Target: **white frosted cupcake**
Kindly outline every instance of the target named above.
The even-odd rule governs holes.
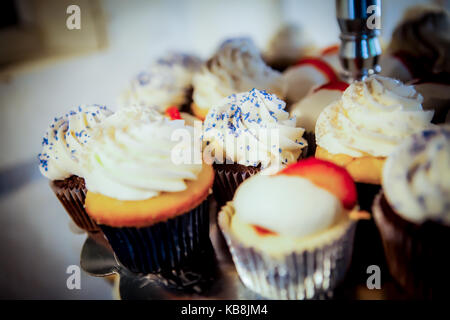
[[[357,211],[355,186],[350,176],[345,170],[331,163],[313,158],[309,158],[289,166],[274,176],[257,175],[245,181],[238,189],[233,200],[223,207],[219,215],[219,225],[226,239],[239,275],[244,285],[264,297],[274,299],[313,299],[331,297],[334,289],[343,280],[351,259],[355,224],[351,217]]]
[[[409,295],[415,298],[425,298],[429,299],[444,298],[448,296],[449,278],[442,274],[449,268],[448,257],[448,244],[450,240],[450,126],[437,126],[432,129],[417,133],[407,139],[388,157],[383,172],[383,189],[376,198],[373,205],[374,219],[378,227],[382,239],[387,262],[390,272],[393,277]]]
[[[273,68],[277,70],[282,71],[299,61],[304,56],[311,54],[314,50],[314,46],[312,42],[301,27],[295,24],[285,24],[276,32],[270,40],[264,54],[265,61]]]
[[[195,73],[200,70],[202,61],[194,56],[178,53],[172,53],[165,57],[157,60],[146,69],[141,72],[132,80],[128,89],[123,93],[119,99],[119,104],[122,108],[131,105],[136,105],[148,107],[153,107],[163,112],[168,108],[174,106],[179,109],[190,104],[192,84],[192,79]]]
[[[203,67],[200,73],[196,74],[193,81],[193,88],[194,86],[192,109],[194,115],[201,119],[204,119],[210,108],[229,95],[240,92],[248,91],[254,88],[276,94],[279,98],[284,98],[284,89],[281,80],[281,74],[266,65],[253,41],[247,38],[235,38],[226,41],[222,44],[213,57],[209,59]]]
[[[285,109],[285,103],[274,95],[256,89],[246,92],[234,94],[226,98],[210,109],[204,123],[203,136],[205,155],[211,155],[216,174],[214,186],[214,193],[220,205],[232,199],[234,192],[241,182],[265,168],[272,166],[278,167],[296,162],[306,149],[307,143],[302,137],[304,129],[296,126],[295,117],[291,117]]]
[[[50,180],[50,186],[76,225],[82,229],[88,231],[99,231],[98,226],[87,214],[84,207],[85,196],[87,191],[84,178],[85,170],[81,160],[86,148],[86,144],[91,137],[93,130],[108,117],[113,113],[104,106],[96,105],[81,105],[63,116],[55,118],[43,138],[42,145],[42,152],[38,155],[39,161],[39,168],[42,174]]]
[[[423,98],[412,86],[408,86],[394,79],[378,76],[372,76],[362,81],[357,81],[351,84],[344,92],[341,99],[325,108],[317,119],[315,132],[317,145],[316,157],[328,160],[345,167],[357,182],[380,185],[381,175],[385,159],[399,144],[402,140],[414,133],[433,126],[430,121],[433,116],[433,111],[424,111],[422,107]]]

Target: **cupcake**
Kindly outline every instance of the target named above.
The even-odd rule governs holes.
[[[84,204],[86,192],[86,187],[83,175],[84,168],[80,160],[85,149],[86,142],[89,140],[93,129],[113,113],[104,106],[96,105],[82,105],[75,110],[71,111],[63,116],[55,118],[42,140],[42,152],[38,155],[39,163],[39,169],[44,176],[50,180],[50,186],[53,191],[76,225],[80,228],[87,231],[92,232],[99,230],[95,222],[89,217],[84,208]]]
[[[201,163],[200,138],[197,144],[193,138],[193,128],[185,125],[183,120],[170,120],[151,108],[139,106],[133,106],[121,109],[97,128],[89,142],[84,160],[86,171],[85,178],[88,191],[86,196],[85,209],[103,231],[119,261],[132,272],[141,273],[161,272],[171,270],[178,270],[210,248],[208,196],[213,183],[214,173],[212,166]],[[194,161],[196,152],[200,161]]]
[[[203,67],[200,73],[196,74],[193,81],[193,97],[192,110],[195,116],[203,120],[211,107],[218,103],[224,98],[234,93],[248,91],[254,88],[276,94],[280,97],[284,97],[284,88],[281,76],[279,72],[272,69],[266,65],[253,41],[247,38],[234,38],[226,41],[222,44],[213,57],[209,59]]]
[[[283,71],[290,66],[293,65],[304,56],[311,54],[314,48],[313,44],[307,37],[303,29],[299,26],[295,24],[285,24],[276,32],[270,40],[264,54],[264,59],[270,67],[276,70]]]
[[[312,88],[323,85],[329,82],[334,82],[338,81],[338,77],[333,67],[321,57],[305,57],[297,62],[296,65],[289,68],[283,73],[283,78],[286,88],[286,99],[289,104],[296,103],[308,94]]]
[[[346,168],[352,176],[356,182],[380,184],[382,168],[386,158],[398,145],[403,139],[412,134],[432,126],[430,122],[434,111],[424,111],[421,105],[423,98],[412,86],[407,86],[396,80],[379,76],[370,76],[366,80],[353,82],[344,92],[341,99],[325,108],[318,118],[316,125],[316,140],[317,146],[316,157],[329,160]]]
[[[123,93],[119,99],[119,104],[122,108],[131,105],[137,105],[157,108],[160,112],[164,112],[168,107],[174,106],[180,109],[185,109],[189,110],[192,92],[192,80],[195,73],[200,70],[202,64],[201,60],[194,56],[178,53],[171,53],[166,57],[159,59],[152,64],[145,70],[139,73],[131,82],[128,89]]]
[[[449,278],[444,274],[449,266],[447,256],[450,239],[450,126],[440,126],[415,134],[407,139],[387,158],[383,172],[382,191],[377,197],[373,206],[374,218],[380,232],[390,273],[411,297],[432,299],[448,297]]]
[[[274,95],[257,89],[252,89],[251,91],[232,95],[226,98],[210,109],[204,123],[203,136],[204,154],[213,164],[216,174],[214,185],[214,194],[220,206],[233,198],[235,191],[241,182],[265,168],[278,166],[296,162],[301,155],[307,144],[302,137],[304,129],[295,126],[296,122],[295,117],[290,117],[289,113],[285,111],[285,103]]]
[[[424,78],[434,74],[445,73],[450,73],[450,39],[448,36],[450,33],[450,15],[445,9],[437,6],[429,5],[418,5],[412,7],[406,11],[401,21],[394,30],[391,40],[387,49],[387,55],[399,57],[409,68],[413,78]]]
[[[356,189],[351,177],[344,169],[332,163],[314,158],[309,158],[290,165],[275,175],[256,175],[245,181],[237,190],[233,200],[223,207],[218,216],[219,225],[224,235],[240,278],[245,286],[266,298],[275,299],[314,299],[331,297],[335,288],[344,278],[351,259],[355,224],[352,217],[358,214],[356,203]]]
[[[291,115],[296,116],[298,127],[303,127],[306,131],[304,135],[308,143],[308,155],[314,156],[316,147],[315,140],[315,127],[318,116],[323,110],[326,107],[330,104],[337,101],[341,98],[343,92],[348,87],[347,83],[339,81],[331,82],[315,88],[305,97],[291,107]]]

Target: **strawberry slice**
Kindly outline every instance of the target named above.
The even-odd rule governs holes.
[[[182,119],[179,111],[177,107],[176,106],[172,106],[168,108],[167,108],[165,112],[165,115],[169,117],[172,120],[178,120]]]
[[[338,77],[333,69],[328,63],[323,60],[319,58],[313,57],[306,57],[301,59],[295,64],[296,66],[309,65],[315,68],[319,71],[327,78],[329,82],[333,82],[338,81]]]
[[[323,85],[318,87],[319,88],[314,89],[314,92],[317,92],[323,89],[333,90],[344,91],[348,88],[349,84],[345,82],[339,81],[332,81],[334,82],[329,82]]]
[[[253,229],[261,236],[266,236],[273,235],[271,236],[278,234],[275,232],[260,226],[256,225],[252,225]]]
[[[290,165],[278,173],[282,175],[295,175],[300,176],[309,180],[317,186],[327,190],[339,198],[346,209],[352,209],[355,205],[357,201],[357,195],[355,183],[349,173],[343,168],[331,162],[311,157]]]

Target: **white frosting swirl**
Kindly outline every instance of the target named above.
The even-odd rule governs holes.
[[[447,125],[417,133],[407,139],[388,157],[383,170],[383,188],[386,198],[393,209],[406,220],[416,223],[422,223],[428,220],[432,220],[450,226],[450,126]]]
[[[233,205],[235,209],[235,217],[244,222],[271,230],[282,236],[288,236],[297,238],[315,234],[328,228],[333,225],[344,211],[338,198],[324,189],[318,187],[308,180],[297,176],[288,176],[284,175],[274,176],[255,175],[243,182],[237,190],[233,200]]]
[[[201,60],[193,56],[176,53],[172,53],[166,57],[158,60],[147,69],[139,73],[132,81],[129,88],[123,94],[119,100],[119,104],[123,107],[134,105],[151,106],[156,107],[161,111],[165,111],[168,107],[173,106],[179,107],[188,102],[187,94],[192,85],[193,74],[201,69]]]
[[[96,105],[83,105],[78,107],[75,111],[71,111],[63,116],[54,119],[53,123],[49,127],[43,139],[42,144],[43,148],[41,153],[38,155],[39,161],[39,169],[44,176],[52,180],[62,180],[73,175],[83,177],[80,156],[84,150],[85,144],[90,137],[93,129],[106,118],[113,113],[104,106]]]
[[[404,138],[418,131],[431,127],[430,122],[433,116],[433,111],[424,111],[421,104],[423,99],[421,95],[415,91],[414,87],[405,85],[394,79],[378,76],[372,76],[363,81],[356,81],[345,90],[341,100],[326,107],[319,117],[316,124],[316,140],[317,144],[332,154],[344,154],[354,157],[360,157],[368,154],[377,157],[387,157]]]
[[[250,39],[242,38],[228,40],[224,42],[214,56],[206,63],[201,72],[195,75],[193,81],[194,90],[193,97],[194,102],[199,108],[208,109],[225,97],[237,92],[248,91],[255,88],[277,94],[282,97],[284,93],[281,74],[267,66],[261,57],[259,51]]]
[[[193,128],[185,125],[183,120],[169,120],[153,109],[139,106],[134,106],[121,109],[99,126],[88,144],[85,179],[88,190],[120,200],[142,200],[152,198],[163,192],[178,192],[186,189],[185,180],[195,180],[202,168],[202,164],[179,164],[172,161],[172,151],[177,150],[184,152],[192,152],[193,146]],[[178,142],[173,135],[177,133],[188,132],[189,138]]]
[[[262,168],[272,165],[286,164],[296,162],[302,150],[307,144],[302,137],[305,129],[296,127],[296,120],[294,116],[290,118],[289,113],[285,111],[285,103],[274,95],[254,89],[249,92],[234,94],[224,99],[218,104],[210,109],[204,123],[203,140],[208,146],[219,163],[226,157],[228,161],[248,166],[258,166],[261,162]]]

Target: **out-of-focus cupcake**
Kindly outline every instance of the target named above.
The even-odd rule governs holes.
[[[194,56],[180,53],[170,53],[165,57],[157,60],[146,69],[133,78],[128,89],[123,93],[119,99],[119,104],[122,108],[131,105],[137,105],[157,108],[160,112],[164,112],[168,107],[174,106],[179,109],[188,110],[192,99],[192,81],[194,74],[200,70],[202,63],[200,59]]]
[[[96,224],[89,217],[84,208],[86,189],[83,173],[84,169],[82,164],[80,158],[85,150],[85,144],[90,138],[93,129],[97,126],[105,119],[113,113],[104,106],[96,105],[82,105],[62,116],[55,118],[49,127],[42,141],[42,152],[38,155],[39,163],[39,169],[44,176],[50,180],[50,186],[76,225],[81,229],[92,232],[99,230]]]
[[[311,55],[314,50],[314,46],[301,27],[295,24],[286,24],[281,27],[273,36],[270,40],[264,54],[264,59],[270,67],[276,70],[282,71],[299,61],[302,57]]]
[[[382,168],[386,158],[398,145],[403,139],[416,132],[430,127],[434,111],[424,111],[421,104],[423,99],[421,95],[415,91],[414,86],[407,86],[396,80],[379,76],[370,76],[366,80],[353,82],[344,92],[341,99],[325,108],[317,120],[316,127],[317,157],[329,160],[347,168],[350,173],[357,182],[380,184]]]
[[[445,123],[447,115],[450,113],[450,73],[446,74],[441,74],[441,76],[436,76],[429,78],[418,79],[408,82],[414,85],[417,91],[422,95],[424,99],[422,104],[425,110],[433,110],[434,114],[432,122],[436,124]]]
[[[443,298],[448,296],[449,278],[444,274],[449,267],[448,258],[448,244],[450,240],[450,126],[439,126],[432,129],[417,133],[404,141],[387,159],[383,172],[383,190],[377,197],[373,206],[374,217],[382,238],[387,261],[390,272],[394,278],[411,296],[418,298]]]
[[[205,119],[206,115],[211,107],[212,107],[224,98],[234,93],[248,91],[254,88],[272,93],[282,98],[284,97],[284,86],[280,73],[266,65],[253,41],[247,38],[235,38],[224,41],[212,58],[209,59],[203,67],[201,72],[194,76],[193,85],[194,89],[193,96],[192,110],[195,116],[201,119]]]
[[[339,81],[331,82],[315,88],[305,97],[291,107],[291,115],[295,115],[297,122],[297,126],[306,129],[304,136],[308,143],[308,155],[314,156],[316,147],[315,138],[315,127],[317,119],[324,108],[334,102],[338,101],[342,97],[342,93],[346,90],[349,84]]]
[[[283,77],[286,88],[286,99],[289,104],[296,103],[308,94],[312,88],[323,85],[329,82],[334,82],[338,81],[338,75],[334,69],[326,60],[321,57],[305,57],[300,60],[293,66],[289,68],[283,73]]]
[[[212,166],[201,163],[200,138],[197,147],[194,141],[193,128],[185,125],[183,120],[169,120],[151,108],[135,106],[121,109],[98,128],[89,142],[87,156],[84,160],[87,168],[85,177],[88,190],[85,204],[86,210],[99,225],[107,238],[119,261],[132,271],[145,273],[178,270],[210,248],[208,197],[213,183],[214,173]],[[190,139],[174,139],[188,135]],[[194,161],[198,152],[198,162]]]
[[[212,108],[210,110],[205,120],[203,133],[204,155],[211,155],[216,174],[214,186],[214,194],[220,206],[231,200],[240,183],[261,170],[270,166],[279,166],[296,162],[307,145],[306,141],[302,138],[305,129],[296,127],[295,117],[290,117],[289,113],[285,111],[285,103],[274,95],[253,88],[250,92],[234,94],[224,99]]]
[[[450,15],[445,9],[437,6],[427,5],[417,5],[407,10],[404,15],[402,20],[396,27],[394,31],[389,45],[387,49],[387,55],[399,57],[408,68],[411,73],[413,78],[426,78],[433,74],[446,73],[450,73],[450,32]],[[393,74],[388,76],[397,77]]]
[[[332,163],[314,158],[309,158],[290,165],[276,175],[257,175],[245,181],[238,189],[232,201],[222,208],[218,216],[219,225],[226,239],[239,275],[244,285],[266,298],[277,299],[314,299],[331,297],[335,288],[344,278],[351,259],[355,224],[350,215],[357,212],[356,199],[356,190],[353,180],[346,170]]]

